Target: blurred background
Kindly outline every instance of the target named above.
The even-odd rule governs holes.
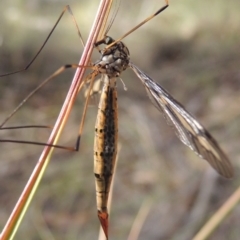
[[[128,70],[122,74],[122,78],[128,89],[124,91],[122,82],[118,81],[119,103],[119,143],[121,147],[114,188],[109,235],[111,239],[126,239],[136,219],[140,209],[149,209],[138,239],[160,240],[165,239],[191,239],[212,214],[223,204],[239,185],[240,97],[240,17],[239,12],[240,4],[239,0],[183,1],[170,0],[170,7],[154,19],[127,37],[124,42],[129,48],[133,62],[165,88],[179,101],[210,131],[229,157],[235,170],[234,180],[226,180],[216,174],[205,161],[201,160],[178,140],[173,131],[166,123],[163,117],[151,103],[139,81],[132,71]],[[93,150],[94,128],[98,102],[96,98],[88,110],[79,152],[74,153],[56,149],[45,175],[15,238],[18,239],[97,239],[99,223],[96,213],[95,192],[93,169]],[[37,52],[66,4],[70,4],[85,41],[99,5],[97,0],[79,1],[50,0],[46,1],[34,0],[1,0],[0,5],[0,74],[18,70],[26,66]],[[0,78],[0,120],[3,121],[26,95],[63,64],[78,63],[83,49],[70,16],[66,13],[44,49],[28,71],[6,77]],[[5,143],[0,144],[0,224],[2,228],[5,224],[39,157],[43,147]],[[5,126],[11,126],[31,124],[50,125],[54,124],[71,82],[75,70],[67,70],[33,96]],[[164,0],[141,0],[135,1],[121,0],[120,7],[109,34],[114,38],[118,38],[142,20],[164,5]],[[59,143],[66,146],[75,146],[85,97],[80,93]],[[236,207],[209,239],[239,239],[240,207]],[[1,130],[0,139],[13,139],[46,142],[51,131],[45,129]],[[97,50],[93,58],[93,62],[98,58]],[[112,16],[116,11],[118,4],[116,2]]]

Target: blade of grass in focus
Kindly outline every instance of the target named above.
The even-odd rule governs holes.
[[[46,146],[43,151],[38,162],[29,179],[25,187],[6,224],[1,234],[1,240],[6,240],[13,239],[24,216],[41,180],[47,166],[50,160],[53,148]],[[59,138],[63,128],[68,118],[78,92],[79,87],[81,83],[85,70],[85,68],[78,68],[76,72],[64,103],[56,122],[47,144],[56,144]],[[109,12],[109,8],[111,5],[112,0],[102,0],[99,5],[99,8],[85,47],[79,63],[82,66],[86,66],[90,60],[91,54],[93,50],[94,42],[96,42],[99,36],[103,23],[106,18],[106,13]]]

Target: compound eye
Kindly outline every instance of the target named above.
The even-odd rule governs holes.
[[[105,38],[105,44],[108,45],[112,43],[113,41],[113,39],[111,37],[107,36]]]

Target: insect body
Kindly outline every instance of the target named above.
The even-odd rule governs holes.
[[[118,131],[117,100],[116,79],[128,66],[129,62],[129,52],[125,45],[121,42],[118,42],[108,49],[101,51],[103,58],[94,64],[97,72],[104,74],[104,83],[100,99],[95,129],[94,152],[94,169],[96,189],[96,198],[97,202],[98,216],[106,236],[108,237],[108,212],[107,207],[108,197],[112,179],[113,172],[115,164],[117,152]],[[96,46],[103,44],[109,44],[113,42],[113,38],[107,37],[97,43]]]
[[[190,114],[185,109],[181,104],[177,101],[164,89],[130,61],[129,50],[121,40],[135,30],[150,20],[168,7],[168,0],[165,0],[166,5],[158,10],[156,13],[147,18],[116,41],[107,35],[101,40],[95,43],[96,48],[103,43],[107,46],[101,52],[101,59],[93,64],[93,71],[86,79],[84,83],[91,81],[91,86],[95,77],[100,74],[104,76],[104,83],[100,99],[99,106],[95,128],[94,153],[94,168],[98,216],[106,236],[108,239],[108,208],[107,210],[108,197],[112,179],[117,152],[118,125],[117,106],[117,95],[116,82],[121,73],[128,68],[132,69],[143,84],[150,99],[157,109],[163,113],[167,121],[174,129],[179,139],[199,156],[208,161],[213,168],[221,175],[230,179],[233,175],[233,169],[231,164],[227,157],[218,144],[205,128]],[[4,124],[33,94],[54,77],[66,69],[71,67],[78,68],[83,66],[74,64],[72,65],[67,65],[59,69],[27,96],[24,100],[3,123]],[[62,13],[54,27],[39,51],[30,63],[25,69],[13,73],[26,70],[36,58],[46,43],[56,26],[64,12],[67,10],[72,14],[68,6]],[[83,117],[80,127],[79,136],[75,150],[79,148],[79,144],[88,101],[86,101]],[[25,141],[14,141],[21,143],[30,143]],[[60,147],[56,145],[46,144],[52,147]],[[88,97],[89,98],[92,87],[90,87]],[[1,75],[4,76],[9,75],[14,73]],[[36,144],[40,145],[47,145],[44,144]],[[59,148],[69,149],[64,147]]]
[[[162,87],[149,77],[149,76],[128,60],[123,64],[128,63],[127,67],[131,68],[133,70],[144,86],[150,99],[156,108],[163,113],[166,119],[168,124],[172,126],[175,130],[176,134],[180,140],[192,150],[199,156],[204,159],[207,160],[210,164],[218,173],[227,178],[231,178],[233,175],[233,170],[230,162],[225,154],[221,149],[216,141],[211,135],[191,114],[187,112],[185,108],[176,100]],[[125,46],[121,48],[126,52],[126,46],[122,42],[117,42],[116,45]],[[116,48],[115,44],[106,50],[110,51],[114,46],[115,50]],[[108,45],[114,42],[113,38],[110,42],[108,39]],[[126,69],[125,64],[121,71]],[[105,37],[109,39],[111,37]]]
[[[108,237],[108,217],[107,206],[108,196],[116,157],[117,145],[117,103],[116,80],[125,69],[130,68],[133,70],[144,86],[150,99],[157,109],[163,113],[167,121],[174,129],[179,139],[199,156],[209,162],[210,164],[218,173],[227,178],[233,177],[233,169],[231,164],[227,157],[207,130],[192,116],[184,108],[181,104],[177,101],[164,89],[136,66],[129,61],[129,51],[122,41],[116,42],[108,35],[104,39],[96,43],[96,47],[102,44],[107,44],[106,48],[101,51],[102,57],[95,65],[98,72],[106,75],[99,105],[99,109],[95,129],[94,160],[94,170],[96,181],[97,202],[98,214],[101,224],[107,237]]]
[[[122,72],[128,68],[131,68],[143,84],[150,99],[156,108],[163,113],[167,121],[174,129],[179,139],[199,156],[204,159],[221,175],[226,178],[233,178],[233,169],[231,164],[224,152],[223,152],[214,138],[210,134],[192,115],[188,113],[182,105],[172,97],[169,93],[135,65],[130,62],[130,57],[129,50],[122,41],[114,41],[110,36],[106,36],[95,44],[96,48],[103,43],[107,46],[101,51],[101,59],[93,64],[93,71],[86,80],[93,79],[100,74],[104,76],[104,82],[99,104],[97,118],[95,128],[94,153],[94,167],[97,207],[99,220],[107,238],[108,238],[108,211],[107,207],[108,199],[117,153],[118,129],[117,100],[117,94],[116,83]],[[30,96],[40,88],[40,86],[29,95]],[[28,142],[20,141],[20,143],[30,143]],[[50,80],[50,76],[44,83]],[[53,74],[54,77],[59,71]],[[55,148],[60,146],[53,145]],[[37,145],[45,145],[41,143]]]
[[[101,98],[99,104],[99,108],[95,128],[94,153],[94,169],[96,188],[97,207],[98,211],[98,216],[103,227],[105,234],[107,235],[108,224],[107,221],[108,217],[107,204],[108,200],[108,196],[110,189],[114,167],[117,153],[118,129],[117,104],[116,78],[111,78],[105,77],[104,84],[102,91]]]

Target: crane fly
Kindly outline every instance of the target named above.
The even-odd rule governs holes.
[[[200,157],[207,161],[219,174],[226,178],[233,178],[233,169],[231,164],[224,152],[221,149],[216,141],[204,127],[176,100],[162,87],[134,64],[130,60],[130,53],[127,47],[121,40],[145,23],[163,11],[168,7],[168,0],[165,0],[166,4],[155,13],[146,19],[124,35],[119,39],[115,40],[106,34],[103,38],[95,43],[96,48],[102,45],[107,45],[100,50],[101,58],[92,65],[93,72],[85,79],[84,83],[90,80],[90,87],[85,105],[84,112],[80,128],[82,129],[86,111],[87,104],[93,83],[97,75],[102,75],[104,80],[99,103],[95,128],[94,151],[94,170],[96,190],[96,196],[98,216],[102,227],[108,240],[108,211],[107,207],[109,191],[111,184],[117,151],[118,126],[117,105],[117,96],[116,83],[122,72],[128,68],[132,69],[145,88],[148,96],[153,104],[164,116],[168,124],[174,128],[177,136],[180,140]]]
[[[145,88],[148,95],[151,101],[157,109],[163,113],[167,121],[174,129],[179,139],[200,157],[208,161],[211,166],[221,175],[226,178],[233,178],[233,169],[231,164],[224,152],[221,149],[216,141],[204,127],[189,113],[185,109],[179,102],[172,97],[169,93],[135,65],[130,62],[129,51],[122,41],[116,43],[111,37],[107,36],[101,42],[112,47],[102,52],[102,60],[96,66],[104,67],[103,72],[108,75],[104,82],[103,90],[101,96],[95,130],[94,167],[95,172],[97,197],[98,215],[102,226],[107,237],[108,221],[107,204],[108,194],[111,182],[116,155],[117,129],[117,117],[116,113],[117,105],[116,98],[117,94],[115,89],[116,83],[116,78],[127,68],[131,68],[140,80]]]
[[[148,95],[151,101],[157,109],[163,113],[167,121],[175,130],[176,134],[180,140],[192,150],[200,157],[208,161],[211,166],[221,175],[226,178],[233,178],[233,168],[225,153],[221,149],[216,141],[204,127],[189,113],[185,109],[180,103],[171,96],[168,92],[130,61],[130,54],[128,49],[122,41],[116,41],[109,36],[105,36],[104,38],[95,44],[97,46],[101,44],[105,44],[106,48],[99,52],[102,54],[101,60],[94,64],[97,67],[99,72],[108,76],[104,79],[104,84],[100,100],[99,107],[95,129],[94,152],[94,170],[96,181],[97,204],[98,212],[98,216],[106,236],[108,239],[108,221],[107,200],[116,157],[117,137],[117,103],[116,78],[120,76],[121,72],[130,67],[140,80],[145,88]],[[157,12],[160,13],[168,7],[168,1],[166,5]]]

